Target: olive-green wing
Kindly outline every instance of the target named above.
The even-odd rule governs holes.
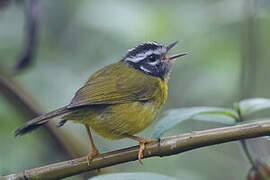
[[[82,88],[78,90],[75,96],[71,102],[68,106],[68,108],[72,108],[76,107],[89,105],[108,104],[114,104],[131,102],[136,101],[146,101],[152,98],[155,92],[159,86],[159,80],[156,78],[145,74],[131,67],[127,63],[119,62],[108,66],[100,70],[93,74]]]

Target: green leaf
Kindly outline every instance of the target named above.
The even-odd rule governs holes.
[[[214,107],[193,107],[189,108],[184,108],[169,110],[166,114],[166,116],[156,123],[153,134],[152,135],[153,138],[158,138],[167,131],[176,125],[186,120],[191,119],[207,121],[206,120],[213,122],[220,122],[228,125],[229,124],[233,124],[237,121],[234,120],[238,118],[238,117],[236,112],[231,109]],[[214,115],[218,118],[220,118],[219,120],[215,119],[209,116]],[[229,117],[224,120],[224,116],[225,116]],[[231,119],[227,122],[228,119],[229,118]],[[221,117],[222,114],[222,119]]]
[[[266,140],[270,141],[270,136],[263,136],[262,138]]]
[[[246,116],[255,112],[260,111],[265,109],[270,108],[270,99],[262,98],[254,98],[252,99],[248,99],[240,101],[239,104],[240,111],[242,116]]]
[[[221,123],[225,125],[230,125],[228,126],[234,125],[236,124],[236,120],[230,116],[229,116],[222,114],[198,114],[200,115],[196,115],[191,119],[202,121],[212,122]]]
[[[148,179],[163,180],[176,180],[178,179],[171,177],[162,175],[155,173],[151,173],[140,172],[136,173],[116,173],[108,174],[97,176],[93,178],[90,179],[93,180],[144,180]]]

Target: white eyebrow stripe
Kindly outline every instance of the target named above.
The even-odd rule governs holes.
[[[149,50],[143,53],[140,53],[135,56],[126,58],[127,61],[130,61],[136,63],[144,59],[148,56],[152,54],[159,55],[164,51],[164,48],[160,49],[162,48],[159,48],[155,50]]]
[[[145,54],[141,54],[143,53],[139,54],[138,55],[134,57],[129,57],[125,59],[128,61],[130,61],[136,63],[146,58],[148,56]]]
[[[160,55],[160,49],[156,50],[152,51],[154,50],[149,50],[143,53],[137,54],[136,57],[145,56],[145,57],[152,54]]]
[[[162,52],[162,50],[160,47],[159,49],[152,51],[154,50],[150,50],[144,53],[148,55],[154,54],[158,55],[162,54],[159,52]]]

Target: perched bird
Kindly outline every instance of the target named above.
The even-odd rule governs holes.
[[[15,135],[22,135],[31,131],[45,124],[52,118],[56,117],[61,119],[58,126],[63,126],[67,121],[71,121],[83,124],[87,131],[91,144],[92,152],[88,154],[88,161],[89,163],[99,152],[95,145],[90,131],[90,127],[96,131],[100,135],[109,139],[114,139],[129,138],[138,141],[140,146],[138,157],[140,163],[143,156],[143,152],[146,143],[152,142],[154,140],[141,138],[134,135],[149,126],[156,118],[157,114],[167,99],[167,83],[172,65],[175,59],[185,55],[185,53],[177,54],[170,57],[167,56],[168,51],[176,45],[177,41],[168,46],[154,42],[149,42],[143,43],[129,50],[127,54],[120,61],[102,68],[93,74],[84,85],[84,86],[77,91],[70,104],[61,108],[35,118],[27,122],[21,127],[15,131]]]

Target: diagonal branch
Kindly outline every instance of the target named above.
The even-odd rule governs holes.
[[[26,121],[40,115],[44,112],[43,111],[39,104],[36,101],[19,83],[14,80],[0,67],[0,95],[2,94],[14,107],[18,111],[20,112],[21,116],[23,116]],[[55,148],[59,150],[69,158],[73,158],[81,156],[85,150],[84,146],[74,138],[71,134],[64,131],[56,128],[55,124],[49,123],[45,125],[45,129],[50,140]],[[90,174],[84,175],[89,178],[95,173],[91,172]]]
[[[44,112],[41,107],[31,95],[17,82],[4,71],[0,65],[0,95],[4,96],[24,118],[26,121],[40,115]],[[44,126],[48,136],[52,145],[58,149],[69,158],[73,158],[81,156],[85,150],[84,146],[73,137],[72,134],[56,128],[55,124],[49,122],[49,123]],[[97,173],[91,172],[90,174],[84,175],[88,177],[92,176]]]
[[[40,115],[43,113],[39,104],[16,82],[9,76],[0,68],[0,94],[2,94],[7,98],[9,102],[13,104],[16,109],[28,120]],[[63,141],[63,137],[61,136],[59,132],[57,132],[55,126],[51,124],[47,124],[45,127],[48,133],[54,140],[55,145],[64,153],[71,158],[79,154],[75,152],[73,153],[72,149]]]
[[[202,147],[234,141],[249,138],[253,138],[263,136],[270,135],[270,120],[262,121],[238,125],[227,127],[193,132],[180,135],[172,137],[163,138],[156,142],[149,144],[147,144],[144,153],[144,157],[147,158],[155,156],[168,156],[173,155],[198,148]],[[62,178],[67,177],[91,170],[94,170],[114,165],[126,162],[137,160],[137,156],[139,147],[137,146],[127,148],[102,154],[95,157],[89,167],[87,164],[87,158],[83,157],[67,161],[57,163],[24,171],[16,174],[13,174],[3,177],[5,179],[22,180],[26,180],[43,179],[50,180]]]

